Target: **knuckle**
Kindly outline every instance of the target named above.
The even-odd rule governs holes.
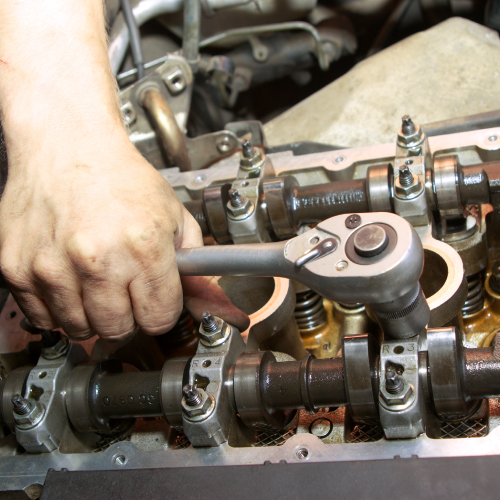
[[[64,277],[62,262],[58,259],[51,256],[40,253],[34,257],[31,266],[31,271],[35,279],[43,283],[50,284],[54,284],[60,282]]]
[[[135,256],[136,256],[142,260],[154,260],[160,256],[164,247],[165,236],[165,231],[160,224],[149,224],[147,225],[136,226],[130,227],[127,231],[127,236],[128,244]]]
[[[105,259],[103,258],[103,254],[98,245],[92,242],[90,238],[82,234],[77,234],[68,242],[68,252],[71,260],[80,274],[86,278],[101,279],[105,277],[106,271]]]

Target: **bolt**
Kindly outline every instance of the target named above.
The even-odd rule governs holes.
[[[363,257],[370,258],[381,254],[386,249],[389,240],[386,232],[383,227],[375,224],[371,224],[363,227],[356,231],[353,242],[354,244],[354,248],[357,254]]]
[[[407,187],[411,185],[414,181],[414,177],[412,173],[407,165],[406,165],[399,167],[399,182],[401,186]]]
[[[20,395],[19,394],[15,394],[12,398],[12,403],[14,407],[13,410],[15,414],[20,415],[25,415],[27,414],[32,410],[31,403]]]
[[[187,405],[192,407],[197,405],[201,403],[202,397],[200,393],[195,385],[188,384],[183,387],[183,395],[185,399]]]
[[[361,216],[357,214],[353,214],[348,216],[345,220],[345,226],[350,229],[353,229],[359,226],[361,222]]]
[[[243,206],[245,202],[243,198],[240,194],[238,190],[234,189],[230,189],[228,193],[229,194],[230,202],[231,206],[235,208],[239,208]]]
[[[252,146],[250,142],[246,139],[242,144],[242,153],[243,157],[247,158],[251,158],[255,156],[256,154],[255,150]]]
[[[500,261],[495,261],[492,267],[492,271],[491,276],[489,281],[490,287],[495,293],[500,294]]]
[[[391,370],[386,371],[385,382],[387,392],[394,395],[401,393],[404,387],[404,383],[402,379],[398,373],[393,369],[389,369]]]
[[[205,332],[213,332],[217,330],[219,326],[217,322],[214,318],[210,312],[203,312],[201,316],[201,323],[202,327]]]
[[[61,339],[61,333],[57,331],[42,330],[40,333],[41,333],[42,347],[47,348],[54,347]]]
[[[406,115],[402,117],[402,131],[404,135],[410,135],[415,133],[416,131],[416,127],[409,115]]]

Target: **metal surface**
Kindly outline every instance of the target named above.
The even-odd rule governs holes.
[[[383,259],[371,265],[361,265],[352,262],[345,267],[334,268],[339,262],[350,262],[343,247],[352,231],[344,226],[344,216],[330,219],[321,223],[314,229],[292,239],[285,243],[277,243],[227,246],[215,248],[177,250],[177,262],[181,275],[226,275],[281,276],[299,281],[327,298],[346,302],[381,303],[395,300],[409,292],[419,278],[422,269],[423,253],[419,239],[411,226],[393,214],[377,213],[375,214],[363,214],[363,224],[380,223],[390,225],[397,231],[398,239],[389,259]],[[311,248],[311,240],[318,244],[314,238],[320,241],[333,236],[342,243],[337,250],[302,267],[299,272],[293,264],[307,250]],[[366,287],[366,281],[369,275],[371,287]]]
[[[163,147],[163,150],[168,159],[169,166],[173,167],[177,167],[182,171],[186,171],[191,170],[191,163],[184,140],[184,137],[178,125],[174,115],[167,102],[159,90],[146,88],[142,94],[141,99],[141,103],[147,111],[152,120],[155,131]]]
[[[461,378],[461,356],[460,352],[461,346],[461,342],[458,336],[455,328],[445,328],[430,330],[427,337],[427,347],[429,367],[431,373],[430,382],[434,404],[438,415],[447,417],[467,414],[467,408],[463,392]]]
[[[415,438],[425,432],[425,421],[426,409],[423,394],[420,385],[419,372],[418,337],[409,339],[389,340],[382,344],[380,354],[380,391],[379,404],[380,420],[387,439],[408,439]],[[387,385],[387,374],[396,372],[401,377],[403,386],[398,393],[392,394]]]
[[[346,384],[346,391],[349,408],[352,415],[355,420],[364,421],[378,420],[377,389],[377,382],[378,374],[375,376],[377,368],[375,342],[372,336],[366,335],[360,335],[358,336],[344,337],[342,340],[342,345],[344,369],[344,373]]]

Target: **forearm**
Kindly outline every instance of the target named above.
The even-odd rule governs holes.
[[[0,96],[1,116],[9,159],[28,159],[45,151],[52,152],[61,148],[61,144],[68,143],[73,150],[88,141],[110,141],[117,134],[122,141],[124,134],[114,82],[109,67],[104,22],[102,0],[23,0],[15,2],[8,0],[0,0]]]

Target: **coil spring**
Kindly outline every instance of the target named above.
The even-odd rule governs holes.
[[[178,340],[186,338],[192,335],[196,335],[197,331],[196,326],[193,319],[188,311],[184,307],[176,324],[168,334],[169,338],[172,340]]]
[[[299,330],[303,331],[313,329],[322,325],[326,322],[326,312],[323,303],[323,297],[309,289],[308,291],[297,293],[296,300],[296,304],[294,314]]]
[[[483,308],[484,302],[484,298],[482,285],[481,274],[477,273],[468,277],[467,276],[468,287],[468,291],[466,300],[464,305],[462,308],[462,312],[463,316],[471,315],[479,311]]]

